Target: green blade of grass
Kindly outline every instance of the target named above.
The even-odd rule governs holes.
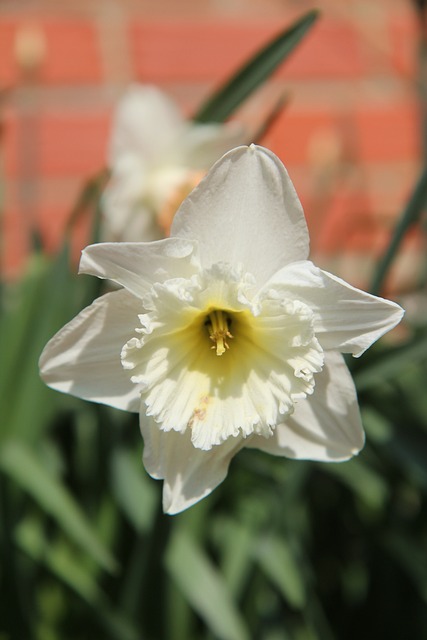
[[[245,99],[273,73],[280,63],[284,61],[300,42],[317,19],[319,14],[318,10],[312,10],[275,38],[252,58],[203,105],[194,117],[196,122],[223,122],[232,114]]]
[[[108,631],[108,637],[117,640],[137,640],[139,634],[132,624],[121,612],[114,609],[97,583],[96,577],[86,565],[84,557],[80,557],[65,539],[60,538],[51,540],[45,536],[41,522],[33,518],[27,518],[20,523],[15,532],[15,541],[19,548],[35,562],[46,567],[57,581],[57,589],[63,584],[70,589],[90,606]]]
[[[425,361],[427,358],[427,336],[421,335],[409,343],[401,347],[386,351],[385,354],[379,357],[374,362],[352,373],[358,391],[361,392],[398,377],[406,367]]]
[[[292,550],[288,544],[283,540],[273,536],[267,536],[259,542],[256,555],[259,564],[263,571],[268,577],[279,589],[282,595],[291,606],[297,609],[303,609],[306,603],[305,587],[297,559],[295,558]]]
[[[84,559],[77,554],[64,539],[52,540],[45,534],[41,521],[33,517],[26,517],[17,527],[14,533],[15,543],[33,560],[44,564],[63,582],[84,600],[92,605],[101,599],[102,595],[96,581],[96,576],[84,565]]]
[[[157,494],[147,475],[146,475],[141,462],[137,466],[135,457],[130,450],[118,449],[113,452],[111,463],[111,480],[113,493],[121,509],[138,532],[147,534],[153,526],[156,511],[157,501]]]
[[[166,555],[166,565],[168,572],[174,580],[192,607],[203,619],[215,637],[221,640],[247,640],[249,636],[246,627],[221,575],[212,564],[203,551],[185,530],[176,530]]]
[[[425,167],[422,172],[411,197],[398,222],[389,245],[377,266],[371,285],[371,292],[376,295],[380,292],[402,242],[407,232],[419,219],[424,209],[427,202],[427,167]]]
[[[44,512],[54,518],[65,534],[101,566],[108,571],[113,572],[117,569],[117,564],[113,557],[71,495],[54,474],[49,471],[33,451],[22,443],[13,440],[5,443],[2,447],[0,454],[0,470],[25,492],[31,496]]]
[[[6,439],[10,436],[36,442],[49,426],[55,407],[50,391],[39,378],[38,361],[42,349],[58,328],[72,317],[74,310],[78,312],[77,289],[77,279],[70,275],[68,249],[66,243],[59,255],[52,261],[40,255],[34,256],[25,275],[20,283],[13,286],[13,290],[9,294],[10,299],[0,317],[0,359],[2,363],[0,370],[0,406],[4,407],[0,432],[0,439]]]

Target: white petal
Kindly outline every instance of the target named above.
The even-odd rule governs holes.
[[[325,369],[316,376],[316,387],[313,395],[297,402],[294,413],[287,419],[285,424],[279,424],[270,438],[255,436],[248,441],[246,446],[260,449],[274,455],[298,459],[305,459],[335,462],[346,460],[357,454],[364,445],[364,434],[361,422],[354,383],[341,355],[333,352],[325,353]]]
[[[103,216],[101,230],[103,241],[139,241],[147,242],[163,238],[164,234],[158,226],[155,214],[144,198],[146,194],[147,184],[149,176],[146,164],[141,159],[129,153],[123,156],[113,168],[110,180],[103,194],[101,204]]]
[[[85,399],[130,411],[138,411],[140,404],[140,394],[138,386],[131,382],[129,372],[123,369],[120,357],[122,347],[133,334],[138,323],[138,314],[141,310],[140,301],[125,290],[107,293],[85,309],[54,336],[45,347],[39,362],[41,377],[51,388]]]
[[[110,165],[114,166],[126,153],[133,152],[137,155],[150,160],[158,156],[168,145],[172,137],[175,137],[185,123],[176,105],[164,94],[153,86],[148,86],[133,84],[127,91],[119,103],[114,117],[109,155]]]
[[[259,287],[286,263],[307,258],[308,252],[308,233],[301,205],[285,168],[273,153],[265,149],[251,145],[251,147],[240,147],[231,151],[215,164],[206,177],[183,203],[174,218],[171,235],[199,240],[203,247],[202,266],[207,267],[220,261],[243,264],[245,270],[254,274]]]
[[[151,210],[141,202],[136,203],[134,202],[121,203],[120,206],[114,206],[115,217],[109,213],[110,209],[108,194],[105,193],[104,209],[105,215],[102,222],[101,231],[101,237],[103,242],[151,242],[164,238],[165,234]]]
[[[160,227],[152,210],[144,203],[140,197],[133,197],[128,188],[127,180],[115,182],[108,185],[103,195],[102,204],[102,213],[101,236],[103,242],[150,242],[164,238],[164,232]]]
[[[196,246],[189,241],[176,238],[169,238],[153,242],[145,243],[132,242],[128,243],[100,243],[92,245],[83,250],[80,264],[79,273],[84,273],[111,280],[123,286],[136,296],[141,297],[145,294],[154,282],[163,282],[168,279],[178,277],[191,277],[195,272],[193,252]]]
[[[233,272],[227,265],[216,265],[191,281],[175,280],[156,286],[153,296],[144,297],[144,305],[148,313],[140,316],[142,326],[137,331],[140,338],[132,338],[122,350],[123,366],[132,372],[132,379],[140,384],[147,415],[153,417],[164,431],[184,431],[190,425],[192,442],[199,449],[208,450],[231,437],[271,433],[271,429],[293,409],[294,401],[313,391],[316,375],[323,366],[323,352],[313,332],[313,315],[307,306],[297,301],[283,303],[279,300],[266,298],[260,302],[259,315],[253,314],[244,293],[249,284],[240,272]],[[225,324],[229,330],[223,354],[217,354],[211,314],[211,309],[227,309]]]
[[[323,348],[352,354],[359,356],[380,337],[399,323],[404,313],[403,309],[396,303],[367,293],[350,285],[341,279],[318,268],[309,261],[301,261],[286,266],[266,284],[266,291],[271,287],[281,296],[299,299],[311,307],[315,314],[315,331]]]
[[[163,496],[163,509],[165,513],[174,514],[180,512],[209,495],[226,477],[231,459],[242,446],[243,442],[241,438],[233,438],[207,452],[197,449],[192,445],[189,429],[183,434],[175,432],[167,432],[161,431],[159,425],[144,416],[141,420],[141,430],[144,440],[144,448],[143,461],[147,471],[154,479],[164,479]]]

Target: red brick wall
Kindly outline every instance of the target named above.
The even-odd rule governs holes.
[[[311,231],[313,252],[326,265],[338,261],[341,274],[356,283],[384,246],[393,223],[417,174],[421,149],[416,76],[418,28],[411,0],[346,1],[246,0],[100,0],[64,2],[3,0],[0,7],[0,87],[6,91],[2,94],[3,132],[1,151],[3,230],[3,266],[8,275],[18,271],[28,246],[28,218],[36,219],[49,249],[59,244],[66,219],[85,179],[103,168],[111,113],[116,100],[128,82],[135,79],[161,85],[190,115],[210,92],[265,41],[311,7],[321,8],[322,17],[291,60],[280,69],[271,82],[243,108],[240,118],[256,122],[284,89],[290,94],[290,104],[262,142],[274,150],[286,164],[304,202]],[[29,27],[41,31],[46,53],[36,78],[25,78],[16,56],[17,35]]]

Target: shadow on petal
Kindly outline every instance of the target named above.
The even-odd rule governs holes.
[[[297,459],[306,459],[333,462],[345,461],[357,454],[364,446],[364,434],[360,416],[356,392],[353,381],[341,354],[334,352],[325,352],[325,369],[315,377],[316,383],[314,394],[296,404],[294,413],[287,419],[286,423],[278,425],[270,438],[255,437],[248,441],[247,446],[260,449],[273,455]]]
[[[122,347],[135,332],[135,328],[138,324],[138,314],[141,310],[141,301],[125,290],[120,290],[108,293],[99,298],[60,330],[47,344],[40,358],[40,366],[41,376],[47,385],[59,391],[85,399],[122,409],[137,412],[140,404],[140,395],[138,387],[131,382],[129,372],[123,369],[120,356]]]
[[[141,430],[144,440],[144,449],[143,460],[146,470],[154,479],[164,479],[163,496],[163,511],[170,514],[176,514],[191,506],[211,493],[226,477],[231,459],[242,447],[244,442],[242,438],[230,438],[222,444],[214,447],[209,451],[204,451],[195,448],[191,442],[191,433],[189,428],[184,434],[173,431],[165,432],[160,430],[160,426],[152,419],[142,416],[141,421]]]

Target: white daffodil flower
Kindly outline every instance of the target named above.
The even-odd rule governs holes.
[[[367,294],[317,267],[308,260],[309,240],[302,208],[286,170],[274,153],[260,147],[240,147],[226,154],[183,203],[175,217],[170,238],[150,243],[107,243],[90,246],[83,251],[80,272],[112,280],[122,287],[101,297],[63,328],[47,345],[40,360],[42,378],[53,388],[93,401],[140,413],[140,425],[145,444],[143,461],[150,476],[164,480],[163,504],[165,512],[178,513],[209,494],[226,476],[231,458],[243,447],[255,447],[277,456],[326,461],[344,461],[359,452],[364,442],[355,389],[341,353],[360,355],[376,340],[400,321],[404,312],[396,303]]]
[[[168,234],[173,216],[183,200],[198,183],[209,169],[226,151],[246,141],[248,133],[238,123],[218,124],[199,124],[184,119],[177,107],[167,96],[154,86],[134,84],[130,86],[119,103],[113,121],[108,163],[111,171],[111,179],[106,189],[102,203],[103,220],[102,231],[104,239],[115,241],[150,241],[159,239]]]

